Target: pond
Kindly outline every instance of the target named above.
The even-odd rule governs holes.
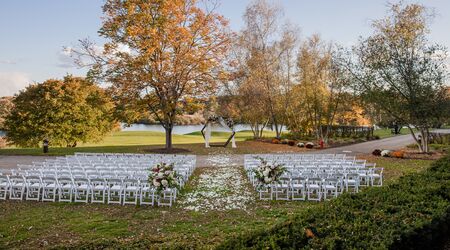
[[[123,123],[122,127],[122,131],[148,131],[165,132],[164,128],[160,125],[138,124],[133,124],[129,127],[126,127]],[[174,134],[187,134],[199,131],[203,128],[203,125],[175,125],[173,131]],[[234,128],[236,132],[246,130],[251,130],[251,129],[250,125],[246,124],[236,124],[235,123]],[[220,126],[213,126],[212,129],[214,131],[222,132],[226,132],[228,131],[224,128]],[[270,126],[269,128],[266,130],[270,130]]]

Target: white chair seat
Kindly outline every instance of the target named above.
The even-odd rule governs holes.
[[[96,185],[98,186],[94,186],[93,190],[104,190],[107,188],[105,186],[101,185]]]
[[[88,185],[84,184],[79,186],[76,188],[79,190],[86,190],[90,187]]]
[[[41,186],[40,183],[35,183],[31,185],[29,186],[31,187],[40,187]]]
[[[129,187],[128,187],[124,190],[129,191],[136,191],[140,188],[131,186]]]
[[[320,186],[316,184],[309,184],[308,187],[311,188],[317,189],[315,188],[320,188]]]
[[[115,185],[111,187],[110,190],[114,191],[118,191],[122,190],[122,187],[117,185]]]
[[[325,185],[325,188],[328,189],[336,189],[336,186],[330,185]]]

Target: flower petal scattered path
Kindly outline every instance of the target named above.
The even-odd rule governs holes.
[[[177,202],[179,205],[188,210],[201,211],[208,211],[213,210],[222,211],[236,209],[246,209],[249,204],[255,201],[255,196],[244,173],[243,167],[232,163],[228,155],[216,155],[209,156],[207,160],[209,167],[198,168],[199,174],[192,179],[190,184],[192,188],[189,192],[183,194]]]

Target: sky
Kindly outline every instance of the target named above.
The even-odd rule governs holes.
[[[63,46],[72,47],[77,45],[79,39],[88,38],[100,42],[104,41],[96,34],[101,25],[102,10],[103,0],[1,0],[0,7],[0,96],[13,95],[31,83],[40,82],[52,78],[61,78],[67,74],[84,76],[86,69],[78,69],[64,51]],[[382,18],[386,14],[388,3],[396,1],[376,0],[271,0],[284,8],[284,18],[300,28],[300,40],[318,32],[324,40],[336,42],[346,47],[355,44],[360,36],[365,37],[371,34],[370,21]],[[450,0],[406,0],[405,3],[420,3],[433,9],[437,14],[431,27],[430,41],[450,48]],[[243,24],[242,16],[250,0],[218,0],[221,6],[216,10],[229,20],[231,29],[235,31],[240,30]]]

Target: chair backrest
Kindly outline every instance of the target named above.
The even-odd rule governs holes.
[[[73,184],[77,186],[85,185],[89,185],[90,184],[89,179],[81,177],[76,177],[74,178],[73,179]]]
[[[122,186],[123,184],[123,183],[122,179],[114,178],[110,179],[107,180],[107,185],[111,186],[115,185],[119,185]]]
[[[1,175],[0,176],[0,184],[3,183],[9,184],[9,180],[7,176]]]
[[[140,181],[137,179],[124,179],[123,181],[123,185],[126,187],[133,186],[140,186]]]
[[[320,178],[310,178],[307,180],[308,184],[320,184],[322,183],[322,179]]]
[[[21,175],[10,175],[12,176],[7,176],[9,180],[10,183],[13,184],[25,183],[25,178]]]
[[[40,176],[26,176],[25,179],[26,183],[29,184],[34,184],[38,183],[41,184],[42,182],[42,181]]]
[[[90,180],[89,181],[92,186],[96,186],[100,185],[105,186],[107,182],[106,181],[104,178],[90,178]]]
[[[56,177],[52,176],[46,176],[41,178],[43,184],[47,184],[45,185],[52,184],[56,184],[57,182],[57,181]]]
[[[57,177],[57,181],[59,185],[66,185],[68,184],[73,185],[73,181],[71,177]]]

